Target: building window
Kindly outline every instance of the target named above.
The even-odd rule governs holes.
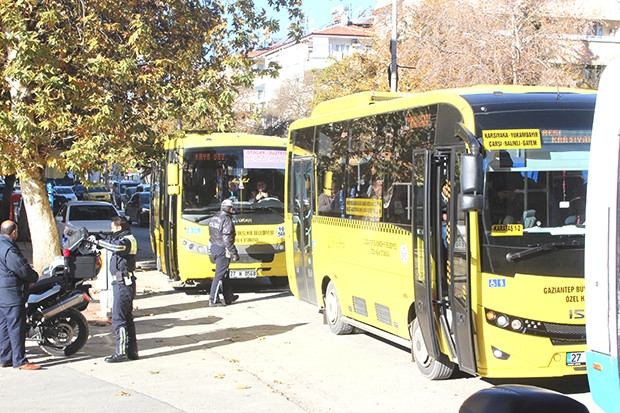
[[[604,33],[603,28],[603,24],[599,22],[593,24],[590,30],[590,33],[588,33],[592,36],[598,37],[602,37]]]
[[[350,53],[350,45],[348,44],[333,44],[332,43],[331,48],[330,56],[336,57],[340,57],[341,58],[349,55]]]

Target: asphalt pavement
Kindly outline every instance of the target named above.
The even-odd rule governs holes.
[[[208,308],[208,294],[200,291],[181,292],[172,288],[166,276],[156,270],[151,256],[146,249],[138,263],[137,297],[134,302],[134,314],[138,336],[140,359],[118,364],[105,363],[103,359],[114,351],[115,336],[107,318],[101,315],[99,300],[100,292],[93,290],[94,299],[85,313],[89,322],[90,336],[84,348],[74,356],[63,358],[50,357],[32,341],[26,342],[29,360],[43,367],[37,371],[23,371],[12,368],[0,368],[0,412],[114,412],[118,411],[179,412],[344,412],[395,412],[456,413],[461,403],[474,392],[494,385],[493,381],[464,375],[445,381],[430,381],[422,377],[412,363],[408,349],[384,342],[367,334],[335,335],[324,325],[316,307],[299,301],[286,289],[275,289],[266,279],[242,280],[232,284],[240,299],[232,306]],[[565,393],[587,405],[591,413],[600,412],[591,400],[585,377],[537,381],[533,383]],[[20,245],[28,257],[28,245]]]

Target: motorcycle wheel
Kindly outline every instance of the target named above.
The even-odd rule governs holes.
[[[48,320],[39,327],[40,331],[40,337],[39,344],[42,349],[49,354],[56,357],[69,356],[74,354],[80,350],[85,345],[89,335],[89,326],[83,314],[72,308],[65,310]]]

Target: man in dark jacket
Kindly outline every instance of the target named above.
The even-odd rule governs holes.
[[[25,305],[29,292],[29,287],[37,281],[40,276],[32,268],[15,243],[18,235],[18,228],[15,222],[8,220],[0,224],[0,367],[15,367],[24,370],[38,370],[40,366],[30,363],[25,355],[26,323],[26,314]]]
[[[231,259],[233,262],[239,260],[239,255],[237,249],[234,244],[236,234],[234,225],[232,221],[231,215],[233,211],[233,202],[228,199],[221,202],[221,211],[213,217],[209,223],[210,241],[210,254],[212,259],[216,264],[215,275],[211,286],[210,295],[209,306],[222,306],[230,304],[238,299],[238,295],[233,294],[229,276],[229,266]],[[220,289],[224,297],[224,303],[219,297]]]
[[[112,326],[116,334],[116,350],[115,354],[104,359],[107,363],[114,363],[139,359],[138,352],[136,333],[133,317],[133,303],[136,293],[135,275],[137,244],[135,237],[131,234],[129,222],[126,217],[112,217],[110,226],[112,233],[94,242],[99,246],[112,252],[109,262],[109,272],[113,278],[113,293]]]

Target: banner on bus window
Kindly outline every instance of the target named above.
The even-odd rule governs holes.
[[[369,217],[380,219],[382,215],[382,199],[360,198],[346,198],[346,215]]]
[[[491,236],[523,236],[523,228],[524,228],[522,224],[495,224],[491,226]]]
[[[530,149],[537,149],[541,148],[541,137],[539,129],[512,129],[508,130],[486,130],[482,132],[485,147],[490,150]]]
[[[244,163],[243,167],[247,169],[285,169],[286,157],[286,151],[278,150],[256,149],[246,149],[243,151],[244,157]]]

